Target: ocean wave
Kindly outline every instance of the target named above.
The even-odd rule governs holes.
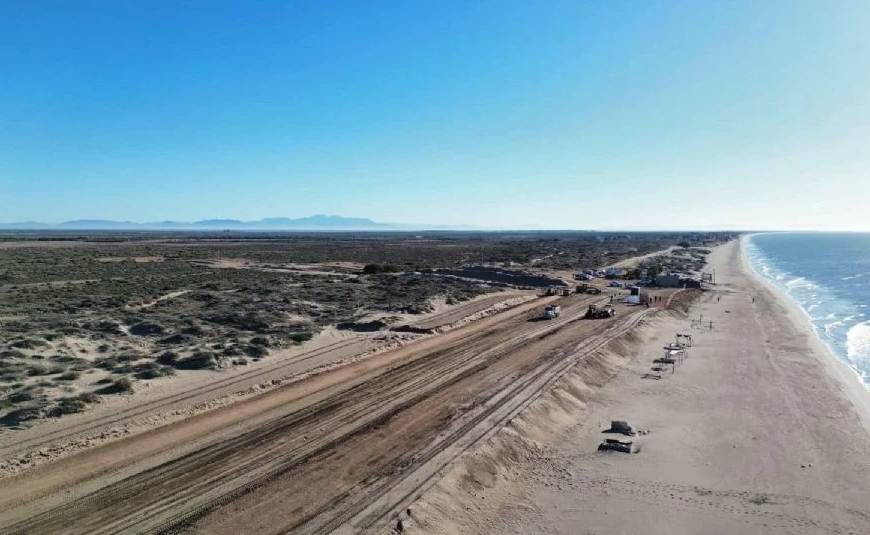
[[[847,354],[850,361],[860,372],[865,373],[870,372],[870,320],[853,326],[848,332],[846,336],[846,342]]]
[[[846,326],[847,324],[844,320],[839,320],[834,322],[823,325],[823,328],[826,333],[830,333],[838,328]]]
[[[864,384],[870,388],[870,321],[867,321],[870,305],[870,273],[863,264],[864,272],[859,273],[850,256],[837,264],[826,265],[822,267],[812,263],[803,263],[795,245],[785,247],[771,239],[764,241],[764,250],[750,235],[744,242],[744,251],[749,264],[758,275],[773,283],[779,291],[798,305],[805,314],[819,340],[826,344],[836,357],[847,364],[857,372]],[[767,246],[768,240],[771,244],[769,252]]]
[[[805,277],[798,277],[788,281],[784,284],[786,288],[790,291],[795,290],[815,290],[820,288],[815,282],[807,280]],[[817,296],[817,294],[812,294],[813,298]],[[785,276],[781,277],[785,279]]]
[[[855,315],[853,316],[847,316],[843,318],[833,322],[822,325],[826,333],[829,333],[834,330],[843,327],[847,327],[851,325],[853,320],[859,316]],[[833,317],[828,317],[823,319],[833,319],[837,316],[835,314],[831,314],[828,316],[835,316]]]

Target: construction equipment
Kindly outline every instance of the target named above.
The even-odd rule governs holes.
[[[555,319],[560,315],[561,309],[559,305],[549,305],[545,307],[543,318],[546,319]]]
[[[544,294],[547,296],[568,296],[571,292],[570,287],[566,286],[549,286]]]
[[[591,285],[587,284],[578,284],[576,288],[576,293],[599,294],[603,293],[601,289]]]
[[[612,439],[605,439],[598,447],[598,451],[616,451],[626,453],[637,453],[637,450],[632,441],[623,441]]]
[[[610,318],[615,316],[615,311],[612,306],[608,304],[602,305],[590,304],[584,317],[587,319],[603,319]]]

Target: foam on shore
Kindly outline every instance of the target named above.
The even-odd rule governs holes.
[[[816,337],[826,346],[827,350],[841,361],[847,364],[858,377],[864,387],[870,391],[870,320],[866,320],[866,312],[861,312],[867,305],[857,305],[847,302],[835,295],[834,291],[808,279],[811,275],[801,276],[785,272],[770,259],[764,253],[752,239],[756,234],[742,237],[741,246],[745,262],[750,267],[749,271],[773,289],[778,296],[786,298],[789,302],[797,307],[813,330]],[[843,280],[860,278],[864,274],[859,274],[842,278]]]
[[[772,296],[788,311],[796,328],[809,332],[816,343],[816,350],[826,358],[821,358],[830,375],[839,380],[845,393],[853,404],[866,431],[870,433],[870,376],[859,368],[859,359],[866,359],[866,365],[870,365],[870,320],[850,326],[846,334],[846,353],[838,352],[832,343],[832,330],[846,324],[853,317],[847,316],[838,318],[837,313],[813,314],[825,304],[833,300],[824,289],[802,277],[788,280],[788,275],[778,270],[751,241],[753,234],[741,237],[740,244],[744,271],[763,287],[769,289]],[[808,296],[815,298],[815,302],[801,301],[792,290],[800,286],[816,290]]]

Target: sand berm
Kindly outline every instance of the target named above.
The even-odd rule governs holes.
[[[770,533],[870,533],[870,396],[851,371],[817,339],[799,308],[750,271],[738,241],[715,248],[709,259],[717,274],[717,284],[686,311],[663,314],[584,360],[547,393],[481,446],[459,459],[400,516],[406,533],[715,534]],[[634,454],[595,451],[611,420],[624,420],[649,434],[632,438],[639,451]],[[689,357],[671,373],[654,380],[653,361],[678,332],[693,334]],[[699,318],[713,322],[713,329],[692,326]]]

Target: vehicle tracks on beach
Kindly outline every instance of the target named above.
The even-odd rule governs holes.
[[[286,519],[281,529],[321,534],[352,525],[351,531],[382,524],[389,513],[420,490],[439,468],[501,426],[575,364],[580,356],[593,351],[634,326],[648,312],[642,310],[606,323],[577,323],[590,299],[572,298],[566,300],[562,317],[546,322],[532,322],[518,314],[492,326],[453,339],[449,345],[415,353],[383,367],[370,370],[323,389],[289,401],[243,432],[228,436],[220,434],[194,448],[86,493],[79,493],[68,499],[58,498],[61,488],[31,503],[7,503],[0,514],[0,523],[7,523],[7,533],[55,532],[166,532],[195,523],[199,519],[344,442],[378,427],[403,411],[497,365],[499,361],[521,353],[529,373],[517,374],[493,395],[448,429],[433,421],[433,431],[445,431],[436,440],[415,451],[403,451],[404,458],[414,458],[388,477],[374,477],[349,483],[335,502],[339,507],[323,508],[306,515]],[[566,328],[596,331],[581,342],[564,343],[554,354],[552,334]],[[538,355],[537,347],[550,347],[548,355]],[[293,387],[280,387],[289,394]]]

